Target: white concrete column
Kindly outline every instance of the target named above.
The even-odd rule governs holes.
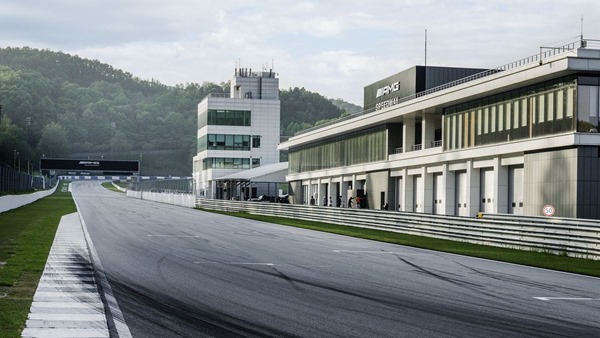
[[[508,208],[509,172],[508,167],[501,165],[501,160],[498,156],[494,160],[494,171],[495,173],[494,178],[495,182],[494,183],[496,188],[494,197],[495,201],[494,205],[495,207],[494,213],[508,213]]]
[[[479,211],[480,207],[480,183],[481,179],[480,174],[480,170],[473,167],[473,161],[467,161],[467,180],[468,188],[467,192],[468,196],[467,197],[468,203],[469,216],[476,216]]]
[[[432,114],[425,114],[424,112],[422,120],[422,149],[431,148],[434,140],[435,140],[435,127],[436,129],[435,120],[435,116]]]
[[[326,188],[325,184],[326,184],[324,179],[319,178],[318,181],[318,198],[316,198],[316,204],[322,206],[323,204],[323,197],[326,196]]]
[[[412,146],[414,146],[415,142],[415,117],[404,117],[403,122],[403,140],[402,144],[403,148],[403,152],[408,152],[412,150]]]
[[[404,191],[403,202],[403,211],[415,211],[415,205],[416,201],[414,201],[414,176],[411,175],[409,176],[407,171],[405,170],[406,175],[403,176]]]
[[[331,199],[331,205],[334,206],[335,204],[335,189],[336,188],[332,187],[332,181],[331,177],[328,177],[326,180],[326,184],[327,184],[326,188],[327,204],[329,207],[329,202]]]
[[[455,215],[457,202],[456,199],[456,177],[454,171],[448,171],[448,164],[443,164],[443,171],[444,179],[443,179],[445,187],[445,201],[444,199],[445,213],[447,215]]]
[[[340,190],[337,194],[341,196],[342,203],[341,201],[341,206],[346,206],[347,200],[347,189],[345,189],[346,186],[342,175],[339,177],[340,181]]]
[[[406,169],[402,169],[401,172],[401,176],[398,176],[397,179],[396,186],[398,190],[397,193],[398,199],[395,207],[397,211],[406,211],[406,207],[405,203],[406,197],[405,198],[406,190]]]
[[[423,201],[418,203],[423,203],[423,213],[433,214],[433,174],[427,173],[427,169],[425,166],[422,168],[422,172],[421,176],[423,180],[423,193],[421,194],[423,197]]]

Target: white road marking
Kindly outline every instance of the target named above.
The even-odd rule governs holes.
[[[34,295],[26,325],[22,333],[22,337],[110,337],[103,305],[97,286],[83,229],[77,213],[72,213],[62,217],[58,226],[54,240],[43,272]]]
[[[148,237],[165,237],[182,238],[198,238],[201,236],[197,235],[159,235],[153,235],[149,234]]]
[[[536,299],[544,301],[559,300],[580,300],[587,301],[600,300],[600,299],[595,298],[579,297],[533,297]]]
[[[253,262],[204,262],[196,261],[193,263],[198,264],[216,264],[235,265],[258,265],[272,266],[276,265],[273,263]]]
[[[112,319],[116,329],[118,337],[127,338],[131,338],[132,336],[121,311],[116,299],[113,294],[112,289],[104,272],[104,269],[100,260],[97,252],[89,234],[85,222],[81,216],[80,209],[75,198],[74,200],[78,213],[85,240],[88,247],[91,260],[98,269],[99,284],[102,285],[103,293],[106,304],[112,314]]]
[[[369,251],[363,250],[365,251],[357,250],[333,250],[333,252],[340,253],[364,253],[383,254],[393,254],[396,252],[384,251]]]

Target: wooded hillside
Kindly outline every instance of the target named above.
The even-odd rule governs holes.
[[[0,129],[0,161],[12,167],[17,151],[23,164],[27,159],[36,167],[40,157],[81,157],[136,160],[143,154],[145,174],[162,175],[191,175],[192,158],[196,153],[197,105],[208,93],[229,93],[229,83],[190,83],[173,86],[167,86],[155,81],[142,80],[128,73],[97,61],[48,50],[25,48],[0,48],[0,104],[3,108]],[[347,110],[351,112],[360,111],[359,107],[340,100],[331,100],[302,88],[291,88],[280,92],[282,135],[289,135],[312,126],[320,120],[337,118]]]

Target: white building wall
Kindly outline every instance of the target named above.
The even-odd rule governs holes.
[[[261,166],[280,162],[278,146],[280,139],[280,107],[278,81],[276,77],[266,78],[247,76],[235,77],[232,83],[230,97],[207,97],[198,104],[198,119],[210,109],[247,111],[251,111],[251,126],[237,126],[207,125],[198,129],[197,138],[210,134],[241,135],[251,135],[251,146],[249,151],[230,150],[205,150],[197,154],[194,158],[194,176],[197,186],[197,192],[206,191],[205,197],[215,198],[214,186],[211,182],[215,179],[247,169],[212,169],[202,170],[203,160],[207,158],[240,158],[249,159],[251,169],[253,159],[259,159]],[[252,136],[260,136],[260,147],[252,148]],[[252,93],[246,97],[245,93]]]
[[[390,174],[387,180],[394,180],[395,193],[403,211],[415,211],[424,197],[424,212],[432,212],[432,178],[435,171],[427,170],[433,166],[444,166],[441,170],[446,191],[444,206],[447,215],[456,214],[458,202],[466,204],[465,216],[474,216],[481,211],[482,188],[489,188],[492,212],[505,213],[510,211],[509,192],[516,189],[509,185],[509,169],[513,166],[522,166],[524,205],[522,209],[525,214],[537,215],[545,204],[552,203],[562,216],[576,216],[578,200],[598,200],[599,193],[590,187],[589,180],[581,183],[581,175],[599,175],[600,170],[589,170],[598,158],[597,148],[600,143],[600,135],[569,130],[562,133],[518,140],[498,140],[495,144],[473,145],[473,135],[480,126],[465,123],[461,115],[452,116],[457,120],[455,124],[440,124],[442,119],[432,119],[433,114],[441,114],[443,108],[468,100],[481,98],[527,87],[553,78],[557,79],[578,72],[600,72],[600,52],[580,49],[537,62],[512,68],[431,94],[406,101],[356,118],[350,119],[293,137],[280,148],[288,149],[368,127],[388,123],[403,123],[403,152],[389,155],[387,161],[307,172],[289,174],[286,179],[293,181],[309,178],[326,180],[330,177],[357,177],[370,172],[389,170]],[[482,127],[500,131],[508,125],[514,128],[545,121],[540,112],[546,111],[546,117],[563,114],[553,110],[546,100],[536,104],[536,98],[522,98],[531,101],[531,110],[519,116],[519,120],[510,120],[516,111],[505,110],[508,106],[485,108],[482,113],[486,116],[507,116],[507,119],[492,119]],[[571,90],[564,94],[548,95],[549,100],[564,101],[567,108],[571,106],[576,98],[580,112],[589,111],[588,116],[600,116],[600,92],[597,86],[589,89],[579,85],[580,95]],[[423,150],[412,151],[417,121],[421,123]],[[436,129],[444,128],[442,135],[446,147],[429,148]],[[585,158],[585,167],[577,166],[583,155],[576,154],[576,149],[589,145],[596,153]],[[457,201],[460,186],[456,183],[464,178],[466,182],[465,201]],[[421,175],[422,184],[415,185],[415,177]],[[482,173],[491,179],[488,187]],[[447,128],[457,128],[453,136]],[[367,186],[375,184],[367,180]]]

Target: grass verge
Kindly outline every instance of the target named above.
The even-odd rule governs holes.
[[[576,258],[535,251],[528,251],[473,244],[455,241],[432,238],[398,233],[380,230],[354,227],[280,217],[257,215],[239,212],[228,212],[203,209],[199,210],[278,224],[332,233],[383,242],[432,250],[470,256],[506,262],[579,274],[600,277],[600,261]]]
[[[63,215],[76,212],[76,208],[70,193],[62,188],[68,186],[68,182],[59,182],[59,186],[54,194],[27,205],[0,214],[0,337],[20,337],[29,313],[33,297],[48,257],[49,252],[60,220]]]

